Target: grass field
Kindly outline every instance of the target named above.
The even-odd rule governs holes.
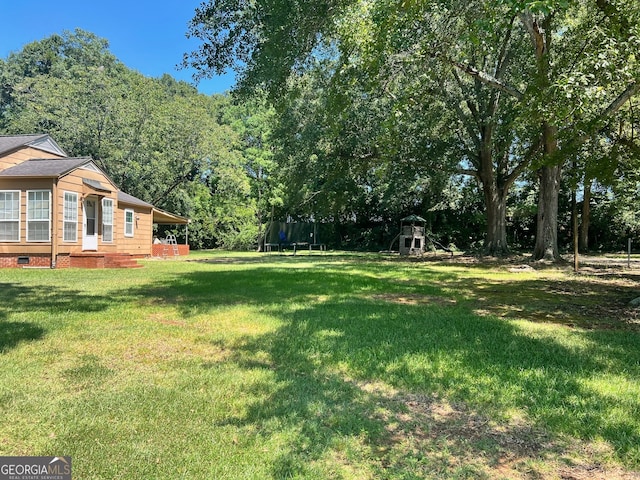
[[[640,276],[592,271],[576,275],[562,268],[530,269],[514,265],[435,261],[413,262],[375,255],[322,254],[290,256],[209,252],[176,261],[145,261],[142,270],[0,270],[0,455],[70,455],[75,479],[193,479],[302,478],[306,479],[531,478],[634,478],[640,467],[640,330],[637,311],[626,305],[640,294]]]

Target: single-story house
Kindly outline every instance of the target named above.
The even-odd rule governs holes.
[[[121,191],[90,157],[68,157],[61,147],[47,134],[30,135],[0,136],[0,267],[116,267],[139,266],[135,259],[151,256],[153,252],[153,224],[188,224],[188,219],[161,210],[146,202]],[[188,246],[179,245],[181,254],[188,252]]]

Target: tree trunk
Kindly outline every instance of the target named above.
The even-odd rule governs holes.
[[[539,178],[540,182],[538,204],[536,241],[533,254],[535,260],[543,259],[555,261],[559,259],[557,224],[558,210],[558,202],[561,168],[556,157],[556,153],[558,146],[558,139],[557,127],[549,124],[548,119],[542,116],[542,129],[543,157],[546,163],[540,170]],[[550,52],[552,36],[552,16],[548,15],[541,19],[529,12],[522,14],[522,22],[529,32],[534,46],[537,70],[536,86],[543,95],[550,87]]]
[[[578,243],[579,245],[578,222],[577,197],[576,191],[577,186],[572,187],[572,237],[573,243],[574,265],[574,272],[578,273],[579,269],[579,252]]]
[[[537,219],[536,242],[533,255],[534,260],[545,260],[556,261],[560,258],[558,246],[557,221],[558,213],[558,202],[561,168],[559,165],[542,167],[540,174],[540,187],[538,205]]]
[[[589,238],[590,216],[590,205],[591,191],[593,180],[589,177],[585,177],[584,186],[583,205],[582,203],[581,226],[579,240],[579,250],[584,253],[589,252]]]
[[[486,255],[495,256],[501,256],[509,254],[506,232],[506,197],[496,185],[483,182],[483,187],[485,203],[487,224],[487,236],[484,247],[484,251]]]

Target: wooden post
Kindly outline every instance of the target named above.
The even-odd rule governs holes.
[[[57,206],[58,200],[57,196],[58,194],[58,178],[54,179],[52,190],[50,194],[50,217],[51,221],[50,230],[51,253],[50,268],[54,270],[57,266],[58,244],[57,234],[58,218],[58,210]],[[63,208],[64,206],[64,197],[63,199]]]
[[[578,273],[579,267],[579,246],[578,223],[577,212],[576,189],[578,187],[574,187],[572,194],[572,200],[573,234],[574,265],[574,272]]]

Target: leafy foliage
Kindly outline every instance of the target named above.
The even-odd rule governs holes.
[[[126,68],[108,51],[108,42],[80,29],[29,44],[20,52],[12,54],[0,64],[3,103],[0,112],[0,124],[4,133],[47,132],[72,156],[92,156],[121,189],[160,208],[190,217],[193,221],[190,238],[194,247],[215,247],[246,248],[255,244],[261,219],[251,191],[251,166],[269,147],[264,144],[250,144],[246,137],[248,119],[238,116],[232,121],[226,118],[235,108],[226,96],[205,96],[197,93],[194,87],[166,75],[157,79],[148,78]],[[263,125],[254,125],[254,135],[258,136]],[[267,109],[256,108],[256,116]],[[174,232],[183,237],[183,228]]]
[[[563,163],[570,161],[584,169],[583,182],[615,172],[615,163],[600,167],[591,159],[576,163],[587,142],[594,143],[617,121],[625,104],[638,93],[640,74],[637,61],[640,9],[635,1],[536,0],[400,2],[389,1],[243,2],[212,0],[199,7],[189,32],[204,41],[201,49],[185,57],[185,63],[199,67],[203,74],[234,68],[242,74],[238,92],[246,94],[256,87],[264,87],[283,112],[282,129],[295,139],[297,163],[294,172],[304,171],[309,182],[295,182],[293,190],[308,199],[321,193],[333,215],[352,214],[362,171],[371,172],[371,162],[357,161],[363,152],[377,160],[376,176],[381,166],[411,160],[415,177],[402,175],[401,187],[414,178],[433,183],[430,175],[423,176],[419,164],[429,171],[449,171],[454,164],[481,183],[486,215],[486,246],[489,254],[506,251],[506,214],[510,191],[517,179],[535,179],[533,172],[540,172],[535,258],[557,258],[558,202]],[[305,100],[299,104],[300,112],[314,109],[297,122],[290,119],[292,104],[301,100],[301,84]],[[348,126],[357,125],[356,134]],[[290,149],[283,152],[291,160]]]
[[[200,49],[185,56],[184,64],[197,67],[203,76],[234,68],[240,72],[237,97],[199,95],[194,88],[167,75],[152,80],[126,68],[109,52],[107,41],[85,31],[66,32],[35,42],[0,61],[0,130],[7,133],[50,132],[71,155],[89,155],[127,192],[167,210],[191,217],[190,238],[193,247],[251,248],[260,245],[266,223],[273,219],[314,220],[325,223],[333,246],[373,249],[387,248],[402,217],[415,212],[423,216],[439,241],[494,254],[508,253],[510,246],[535,249],[537,256],[558,255],[557,243],[568,241],[568,191],[583,192],[582,231],[593,229],[601,240],[602,209],[611,204],[622,232],[635,224],[631,193],[637,190],[639,157],[637,102],[639,67],[637,60],[640,10],[634,1],[456,1],[324,0],[317,2],[211,0],[198,7],[188,33],[204,41]],[[618,245],[613,238],[597,245]]]

